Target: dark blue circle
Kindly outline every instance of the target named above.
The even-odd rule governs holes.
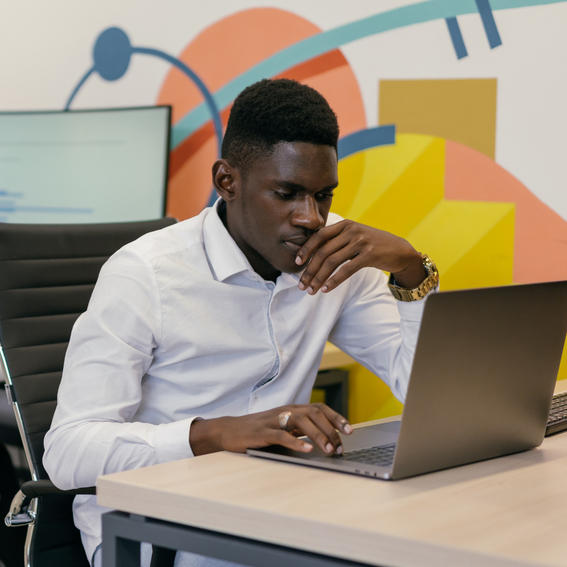
[[[107,29],[100,34],[95,43],[93,51],[94,69],[99,73],[101,77],[108,81],[114,81],[120,79],[127,71],[132,53],[132,47],[129,39],[124,31],[115,27]]]

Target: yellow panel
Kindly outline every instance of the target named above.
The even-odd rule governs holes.
[[[380,419],[393,416],[401,415],[403,411],[403,404],[396,399],[393,395],[390,395],[383,405],[376,409],[371,415],[370,420]]]
[[[361,365],[357,364],[349,367],[349,420],[353,423],[358,423],[366,421],[400,414],[402,410],[403,405],[393,397],[389,388],[383,381]]]
[[[561,362],[558,375],[558,380],[563,380],[567,379],[567,340],[566,340],[563,352],[563,356]]]
[[[440,267],[442,290],[469,287],[477,287],[512,284],[515,208],[514,204],[443,201],[436,208],[410,235],[409,239],[414,245],[430,254]],[[350,370],[349,416],[353,423],[402,414],[403,405],[391,393],[388,387],[368,370],[356,364]],[[567,363],[561,369],[567,373]]]
[[[414,247],[430,255],[436,263],[442,276],[496,226],[503,219],[511,215],[511,221],[506,225],[511,233],[504,236],[500,235],[502,242],[493,242],[494,250],[488,252],[491,258],[485,258],[481,266],[468,266],[470,277],[473,271],[484,268],[489,261],[491,267],[513,251],[513,239],[514,233],[513,216],[515,207],[514,203],[491,203],[467,201],[452,201],[442,200],[407,237]]]
[[[392,184],[428,147],[433,141],[433,137],[418,135],[396,136],[396,144],[392,145],[369,149],[364,152],[365,160],[364,174],[359,189],[350,209],[346,214],[351,220],[359,220],[364,212],[384,193],[388,190]],[[343,161],[353,159],[349,157]]]
[[[403,172],[360,217],[361,223],[373,226],[404,237],[444,198],[445,141],[435,137],[428,146]],[[372,182],[367,173],[364,180],[367,184]]]
[[[515,211],[513,209],[506,215],[469,250],[442,275],[442,289],[457,289],[509,285],[513,283],[514,231]]]
[[[310,403],[326,403],[326,393],[324,389],[318,388],[313,388],[311,396]]]
[[[382,80],[379,84],[379,124],[396,124],[396,133],[417,133],[440,137],[461,143],[477,150],[494,159],[495,152],[497,79],[451,79],[447,80]]]
[[[359,152],[340,161],[338,165],[338,173],[339,185],[335,190],[331,210],[345,218],[353,202],[357,195],[363,177],[365,165],[365,152]]]

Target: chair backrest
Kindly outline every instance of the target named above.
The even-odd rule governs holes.
[[[175,219],[161,219],[153,221],[82,225],[46,225],[0,224],[0,367],[5,374],[33,480],[49,478],[42,464],[44,437],[50,426],[56,406],[57,392],[61,378],[64,357],[73,325],[80,314],[85,311],[101,267],[112,254],[124,245],[147,233],[175,223]],[[42,536],[36,525],[35,540],[45,540],[45,546],[53,551],[55,534],[49,529]],[[55,521],[61,514],[54,505],[51,515]],[[49,501],[43,496],[39,505],[45,508]],[[57,564],[56,560],[49,560],[42,565]]]

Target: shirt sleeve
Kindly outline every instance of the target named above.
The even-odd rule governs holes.
[[[152,265],[128,247],[117,252],[103,267],[86,311],[75,323],[66,355],[54,419],[45,439],[44,465],[54,484],[63,490],[94,485],[99,475],[147,466],[192,456],[189,440],[189,429],[194,417],[162,425],[132,421],[142,399],[142,380],[153,359],[153,352],[160,340],[161,326],[159,291]]]
[[[364,268],[360,277],[354,282],[348,299],[330,335],[329,340],[384,381],[398,400],[404,402],[407,391],[422,315],[427,297],[419,301],[411,302],[396,301],[387,287],[387,278],[382,271],[370,268]]]

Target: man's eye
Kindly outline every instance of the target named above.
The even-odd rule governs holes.
[[[335,195],[332,193],[320,193],[318,194],[317,195],[317,199],[322,201],[330,199]]]
[[[276,191],[275,193],[281,198],[286,200],[290,199],[295,195],[292,193],[285,193]]]

